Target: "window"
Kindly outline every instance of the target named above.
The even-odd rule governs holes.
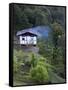
[[[25,40],[25,38],[22,38],[22,40]]]

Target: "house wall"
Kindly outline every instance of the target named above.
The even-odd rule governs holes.
[[[37,37],[36,36],[30,37],[32,36],[20,36],[20,44],[27,45],[31,44],[32,45],[36,45],[37,43]]]

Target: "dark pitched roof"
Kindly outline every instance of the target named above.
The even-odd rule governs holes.
[[[38,26],[30,28],[29,28],[22,30],[18,31],[16,35],[18,35],[16,36],[22,35],[28,32],[39,37],[44,36],[44,37],[48,37],[48,34],[51,30],[52,29],[48,26],[40,25],[42,26]]]
[[[31,27],[30,29],[26,29],[24,30],[18,31],[16,35],[18,36],[21,35],[25,35],[30,34],[36,36],[38,35],[32,31],[31,32]]]

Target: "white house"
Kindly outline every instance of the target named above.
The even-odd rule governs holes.
[[[19,31],[18,30],[17,35],[19,38],[20,44],[22,45],[26,45],[24,46],[29,45],[34,45],[34,47],[37,43],[37,35],[34,33],[30,31],[26,30],[21,30],[23,31]]]

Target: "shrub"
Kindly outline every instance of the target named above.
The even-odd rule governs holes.
[[[31,79],[35,82],[39,83],[39,84],[43,83],[48,82],[48,78],[49,79],[47,70],[44,66],[40,65],[42,66],[38,65],[36,67],[32,68],[30,72],[31,76]]]
[[[39,58],[35,57],[33,53],[32,56],[32,64],[33,66],[30,71],[30,75],[32,80],[36,83],[37,81],[38,84],[48,82],[48,80],[49,78],[47,69],[45,65],[45,59],[40,56]]]

